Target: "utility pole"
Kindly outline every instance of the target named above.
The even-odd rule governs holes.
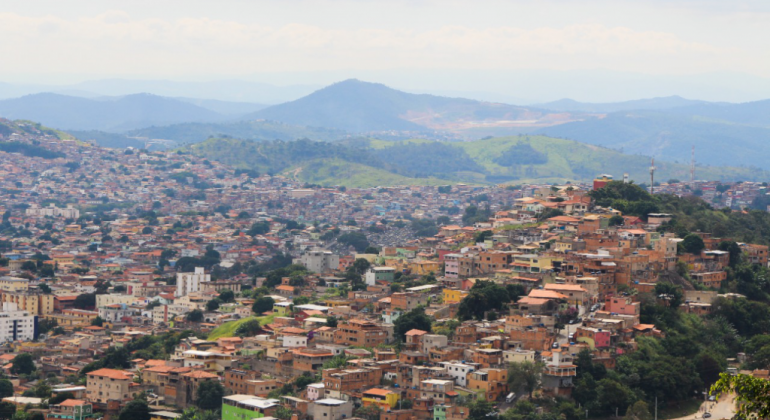
[[[654,192],[654,172],[656,168],[655,169],[654,162],[654,158],[652,158],[651,165],[649,169],[650,173],[650,177],[651,181],[650,186],[650,194],[652,195]]]
[[[690,170],[691,174],[691,188],[694,188],[694,176],[695,168],[694,149],[694,145],[692,146],[691,159],[691,166]]]
[[[655,407],[654,420],[657,420],[658,418],[658,399],[656,395],[655,400]]]

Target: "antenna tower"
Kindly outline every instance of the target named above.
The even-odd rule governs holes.
[[[691,181],[691,187],[694,187],[694,178],[695,168],[694,149],[694,145],[692,146],[691,159],[691,165],[690,169]]]
[[[650,186],[650,194],[652,195],[654,192],[654,172],[656,168],[655,169],[654,162],[654,158],[652,158],[651,165],[649,169],[650,173],[650,181],[651,179]]]

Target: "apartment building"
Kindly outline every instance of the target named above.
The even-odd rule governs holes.
[[[177,273],[176,285],[177,287],[175,294],[176,297],[186,296],[191,293],[201,292],[206,283],[210,282],[211,278],[210,274],[206,274],[203,267],[195,267],[194,272],[192,273]]]
[[[133,374],[126,371],[104,368],[87,373],[86,393],[88,400],[92,402],[105,404],[110,401],[124,401],[132,398],[131,391],[131,385],[133,378]]]
[[[54,312],[54,307],[55,297],[51,294],[35,293],[24,291],[20,291],[18,292],[2,292],[2,296],[1,301],[4,303],[10,303],[15,304],[18,310],[26,311],[33,315],[44,316]]]
[[[334,335],[334,344],[344,344],[356,346],[373,347],[386,342],[388,338],[387,331],[382,327],[371,321],[357,319],[353,319],[344,324],[339,325]]]
[[[37,317],[26,311],[17,310],[15,304],[3,303],[3,310],[0,314],[0,342],[25,341],[33,341],[36,337]]]

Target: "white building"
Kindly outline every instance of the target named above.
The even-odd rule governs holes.
[[[283,347],[292,348],[303,347],[307,347],[308,338],[306,336],[284,335],[283,338]]]
[[[126,305],[125,303],[116,303],[114,304],[107,305],[98,308],[98,316],[104,320],[111,323],[120,322],[127,317],[132,317],[138,315],[139,311]]]
[[[443,362],[439,363],[446,369],[448,375],[452,376],[455,380],[456,384],[463,387],[467,386],[467,374],[474,371],[478,369],[476,366],[459,362]]]
[[[72,204],[68,204],[66,208],[59,208],[54,204],[50,204],[49,207],[40,207],[33,203],[25,212],[25,216],[38,217],[43,217],[47,216],[54,217],[62,217],[70,219],[75,219],[79,218],[80,214],[79,210],[75,208]]]
[[[27,311],[19,311],[16,304],[4,302],[2,306],[3,310],[0,314],[0,342],[21,341],[30,341],[34,340],[36,319],[38,317],[30,315]]]
[[[339,256],[329,251],[317,250],[308,251],[299,258],[292,261],[296,264],[301,264],[309,270],[316,273],[327,273],[338,269],[339,265]]]
[[[177,297],[185,296],[191,293],[203,291],[202,283],[206,283],[211,281],[210,274],[205,274],[204,267],[195,267],[194,273],[177,273],[176,285],[177,289],[175,295]]]

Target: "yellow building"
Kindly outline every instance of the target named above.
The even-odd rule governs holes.
[[[45,318],[51,320],[55,320],[59,326],[67,330],[71,330],[78,327],[86,327],[91,325],[91,321],[98,316],[98,312],[75,309],[65,310],[60,314],[51,314],[45,315]]]
[[[351,301],[344,299],[330,299],[324,301],[324,305],[330,308],[332,308],[344,306],[350,306]]]
[[[395,407],[399,400],[399,394],[389,390],[374,388],[363,393],[362,400],[364,406],[377,406],[383,410],[387,411]]]
[[[0,278],[0,290],[10,292],[23,291],[27,291],[29,287],[29,280],[23,278],[4,276]]]
[[[458,289],[443,289],[443,303],[448,304],[459,303],[462,299],[468,295],[469,292]]]
[[[278,316],[285,316],[286,314],[290,312],[289,307],[292,306],[292,302],[286,301],[282,301],[278,302],[275,302],[273,306],[273,313]]]
[[[553,261],[562,261],[563,258],[547,256],[542,256],[534,254],[523,254],[514,256],[514,261],[512,265],[513,270],[519,272],[524,272],[539,273],[544,272],[553,268]]]
[[[420,275],[435,274],[440,273],[441,269],[440,263],[437,261],[421,260],[409,263],[408,268],[412,274]]]
[[[54,295],[48,294],[36,294],[24,291],[20,292],[2,292],[2,296],[1,299],[2,303],[8,303],[15,304],[18,310],[23,310],[28,312],[32,315],[47,315],[54,312]]]

